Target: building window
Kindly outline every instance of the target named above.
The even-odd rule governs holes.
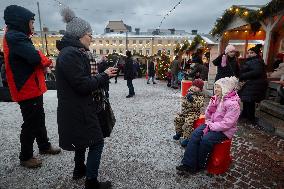
[[[115,44],[116,44],[116,40],[112,40],[112,43]]]
[[[113,53],[116,53],[116,49],[113,49]]]
[[[146,44],[150,44],[150,40],[146,40]]]
[[[109,50],[107,48],[106,50],[106,54],[109,54]]]
[[[133,44],[136,44],[136,40],[133,40]]]
[[[119,40],[119,44],[122,44],[122,40]]]
[[[170,55],[171,51],[169,50],[167,50],[167,55]]]
[[[139,53],[141,56],[143,52],[141,51],[143,50],[139,50]]]
[[[168,44],[171,44],[171,40],[168,40]]]
[[[175,40],[175,44],[178,44],[179,43],[178,40]]]
[[[103,51],[104,50],[100,49],[100,55],[103,55]]]
[[[146,51],[146,55],[147,55],[151,54],[148,52],[150,52],[148,48]]]
[[[119,53],[122,53],[124,51],[121,49],[119,49]]]
[[[162,44],[162,40],[158,40],[158,44]]]
[[[139,44],[143,44],[143,41],[141,40],[139,40]]]
[[[161,50],[158,50],[157,54],[160,55],[161,55]]]
[[[133,51],[133,54],[137,53],[136,52],[135,48]]]
[[[99,43],[102,44],[102,40],[99,40]]]
[[[109,44],[109,40],[106,40],[106,44]]]

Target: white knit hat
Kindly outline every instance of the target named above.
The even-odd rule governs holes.
[[[234,46],[229,44],[229,46],[228,44],[225,50],[225,54],[229,53],[227,52],[235,51],[236,49]]]
[[[238,86],[238,79],[234,76],[230,77],[228,77],[222,78],[216,81],[215,84],[216,86],[216,84],[220,85],[220,86],[222,90],[222,97],[223,97],[228,94],[234,90],[236,90]]]

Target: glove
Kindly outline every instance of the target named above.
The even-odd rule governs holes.
[[[189,102],[193,102],[193,98],[191,93],[188,93],[187,95],[187,99]]]
[[[205,136],[210,130],[209,126],[207,124],[205,128],[203,131],[203,136]]]

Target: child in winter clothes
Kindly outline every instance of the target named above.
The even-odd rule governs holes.
[[[195,173],[198,171],[205,169],[209,158],[212,152],[214,145],[228,139],[232,138],[237,129],[237,121],[239,117],[240,113],[240,100],[238,95],[235,90],[237,86],[238,80],[236,77],[226,77],[220,79],[215,82],[215,86],[214,90],[215,94],[211,99],[206,111],[205,116],[206,122],[193,131],[182,160],[182,165],[176,167],[177,170],[182,172]]]
[[[201,107],[203,107],[204,101],[204,95],[202,92],[203,87],[204,83],[202,79],[197,79],[192,82],[192,85],[188,91],[188,93],[182,100],[182,109],[181,113],[178,114],[174,121],[175,125],[176,135],[172,136],[174,140],[179,140],[181,136],[185,139],[181,141],[181,145],[184,147],[186,146],[189,140],[189,138],[193,130],[193,124],[195,120],[199,118],[200,114]]]

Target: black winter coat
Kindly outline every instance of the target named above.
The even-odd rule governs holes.
[[[124,75],[124,79],[127,80],[133,80],[135,77],[134,67],[132,58],[131,57],[127,57],[125,62]]]
[[[227,65],[224,67],[221,66],[222,58],[222,56],[225,54],[220,54],[216,59],[212,61],[215,66],[217,66],[217,73],[215,79],[216,82],[218,80],[225,77],[236,76],[238,79],[239,75],[239,66],[237,61],[236,58],[232,58],[227,56]]]
[[[57,118],[59,137],[59,144],[62,149],[67,150],[72,150],[84,148],[91,146],[91,145],[103,142],[103,135],[96,112],[98,112],[98,104],[94,100],[92,94],[93,91],[103,88],[109,81],[108,75],[104,73],[97,74],[96,76],[91,76],[91,69],[89,60],[86,54],[86,50],[79,40],[77,40],[65,35],[61,41],[57,42],[57,47],[60,52],[57,59],[56,70],[57,93],[58,101]]]
[[[241,64],[240,77],[240,81],[244,81],[246,82],[239,92],[239,95],[242,101],[250,102],[254,101],[255,102],[259,102],[265,98],[266,92],[266,91],[268,84],[267,78],[265,70],[265,65],[262,59],[260,59],[257,55],[256,57],[248,58],[246,62],[242,65]]]
[[[154,77],[155,75],[155,66],[153,61],[152,60],[148,66],[148,76],[150,77]]]

